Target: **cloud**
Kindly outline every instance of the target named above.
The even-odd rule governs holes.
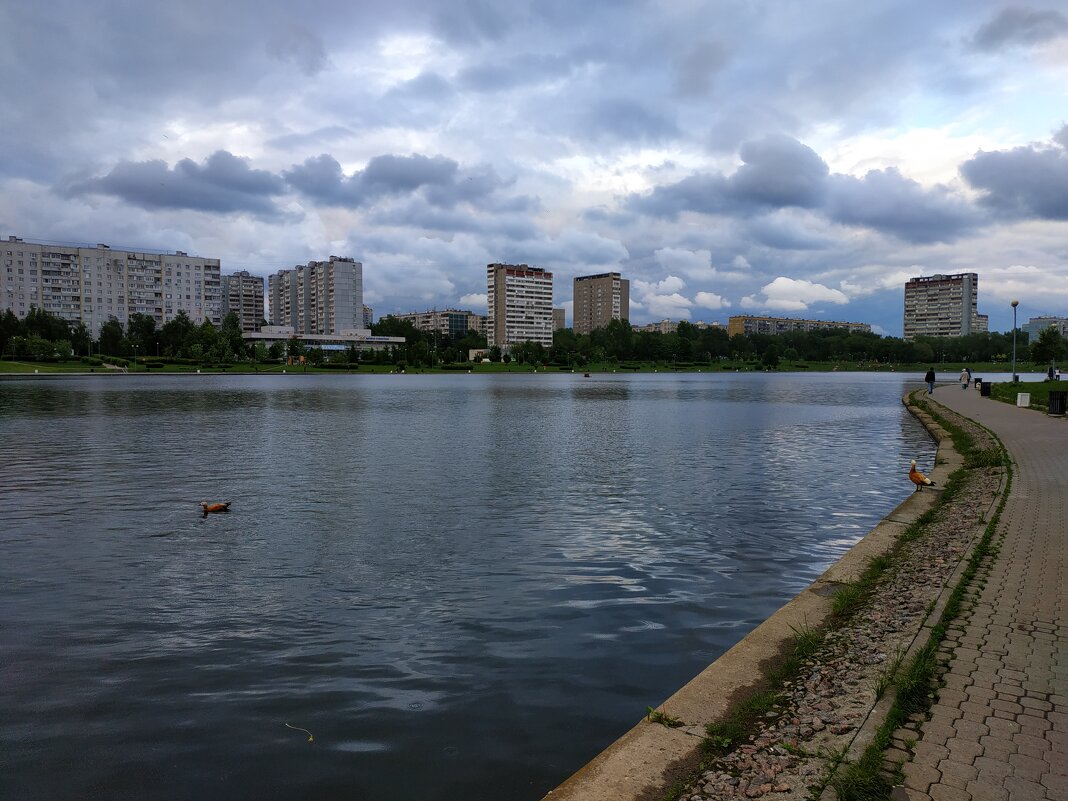
[[[806,311],[812,304],[826,302],[837,304],[846,304],[850,300],[842,291],[803,279],[796,279],[780,276],[764,286],[761,291],[763,298],[753,295],[744,297],[739,304],[744,308],[759,308],[783,311]]]
[[[984,206],[1014,217],[1056,220],[1068,220],[1068,124],[1055,133],[1052,146],[1031,145],[1006,151],[980,152],[960,167],[961,174],[970,185],[983,193],[980,203]]]
[[[488,297],[486,293],[468,293],[459,298],[459,303],[462,307],[469,308],[478,313],[487,309]]]
[[[973,47],[980,50],[997,50],[1012,45],[1027,46],[1038,44],[1065,36],[1068,32],[1068,17],[1056,10],[1041,10],[1019,6],[1011,6],[1002,10],[998,15],[978,29],[972,40]]]
[[[825,212],[831,220],[846,225],[871,228],[907,241],[919,243],[952,242],[977,227],[982,220],[975,210],[944,187],[923,188],[919,183],[905,177],[894,167],[881,170],[871,170],[862,178],[845,175],[833,175],[830,185],[828,202]]]
[[[318,36],[300,23],[292,22],[278,30],[267,45],[267,53],[280,61],[294,63],[303,74],[310,77],[316,75],[328,66],[328,61],[322,41]]]
[[[810,208],[819,205],[823,197],[828,170],[826,163],[810,148],[790,137],[779,135],[773,135],[741,145],[740,153],[743,163],[730,179],[730,193],[737,201],[772,207],[795,207]]]
[[[711,292],[699,291],[694,298],[694,305],[711,310],[719,310],[731,306],[730,302],[721,296]]]
[[[631,297],[635,299],[639,308],[648,312],[654,317],[678,319],[689,319],[693,302],[679,293],[685,286],[685,282],[677,276],[669,275],[660,281],[652,282],[636,279],[631,281]]]
[[[247,161],[226,151],[216,151],[200,165],[189,159],[183,159],[170,168],[161,160],[138,162],[120,162],[107,174],[101,177],[71,181],[65,188],[76,194],[108,195],[120,198],[129,204],[145,208],[191,209],[204,212],[233,213],[247,212],[262,217],[276,217],[280,213],[271,198],[285,192],[285,185],[278,176],[265,171],[252,169]]]

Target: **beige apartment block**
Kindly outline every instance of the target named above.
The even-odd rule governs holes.
[[[954,337],[988,331],[988,316],[979,314],[977,310],[978,276],[975,272],[950,275],[939,274],[911,279],[904,286],[904,316],[903,335],[907,341],[919,336]]]
[[[622,279],[619,273],[613,272],[574,278],[573,286],[573,329],[576,334],[589,334],[594,330],[606,327],[612,319],[629,321],[629,280]]]
[[[566,308],[553,308],[553,327],[554,331],[566,328]]]
[[[24,318],[32,307],[40,308],[73,324],[83,323],[95,338],[103,325],[112,316],[125,326],[131,315],[138,313],[152,317],[160,327],[184,311],[196,325],[207,321],[217,326],[221,324],[222,304],[220,260],[193,256],[181,251],[130,251],[99,244],[94,246],[64,245],[28,241],[12,236],[0,242],[0,310],[10,309],[18,318]]]
[[[524,342],[535,342],[551,348],[553,335],[552,303],[553,291],[553,277],[551,272],[523,264],[518,265],[494,263],[487,265],[488,314],[486,335],[489,346],[507,347]]]
[[[465,336],[472,331],[484,335],[485,327],[485,316],[475,314],[466,310],[445,309],[389,315],[394,318],[411,323],[417,330],[429,333],[435,332],[448,337],[457,338]]]
[[[348,257],[331,256],[328,261],[315,261],[289,269],[283,269],[268,277],[270,323],[274,326],[290,326],[299,334],[339,334],[344,331],[365,330],[362,279],[363,264]]]
[[[759,316],[740,315],[728,317],[728,336],[757,334],[777,335],[790,332],[832,329],[846,329],[852,332],[871,332],[871,325],[865,323]]]
[[[264,316],[264,280],[262,276],[253,275],[246,271],[239,271],[222,276],[222,295],[223,303],[222,314],[224,318],[232,311],[237,315],[241,332],[252,332],[260,330]]]

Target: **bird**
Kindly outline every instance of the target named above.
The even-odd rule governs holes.
[[[215,513],[228,512],[231,502],[214,503],[210,504],[202,500],[201,506],[205,515],[209,513]]]
[[[917,486],[915,491],[919,491],[924,486],[933,486],[935,483],[916,468],[916,459],[912,459],[909,474],[909,479]]]

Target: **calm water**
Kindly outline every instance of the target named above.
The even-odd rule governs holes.
[[[899,403],[904,377],[892,375],[553,375],[117,377],[0,383],[0,797],[24,799],[538,799],[820,574],[912,489],[904,474],[911,457],[930,467],[934,446]],[[232,514],[201,517],[200,501],[233,500]]]

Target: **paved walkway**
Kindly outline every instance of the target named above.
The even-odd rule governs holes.
[[[1068,801],[1068,520],[1068,421],[983,398],[973,389],[963,391],[950,385],[938,388],[932,398],[992,429],[1002,440],[1016,465],[1013,486],[998,528],[1005,538],[984,587],[976,588],[975,604],[967,611],[931,720],[923,724],[912,762],[905,765],[907,798],[940,801]]]

